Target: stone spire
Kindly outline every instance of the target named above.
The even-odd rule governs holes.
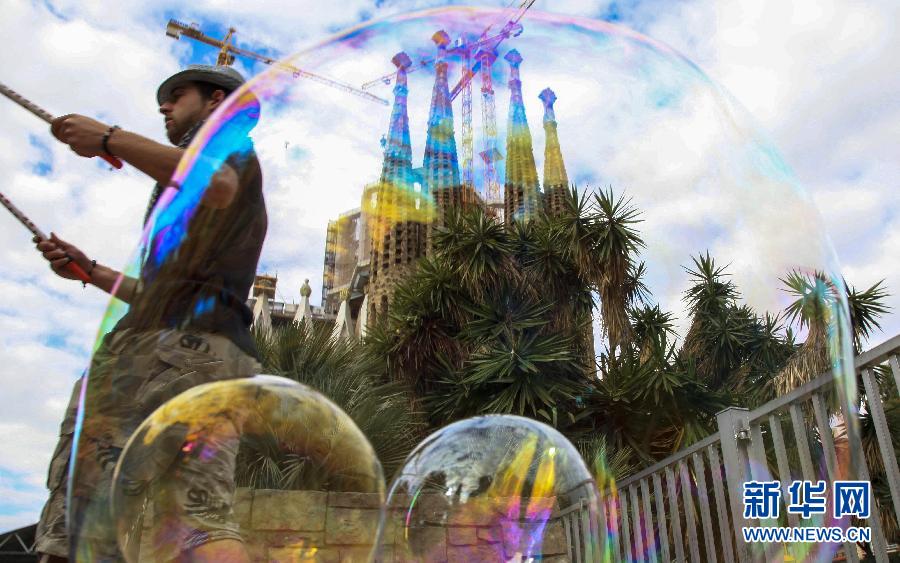
[[[550,88],[546,88],[538,95],[544,105],[544,114],[543,123],[545,134],[545,146],[543,180],[544,201],[547,213],[552,216],[557,216],[561,214],[564,208],[564,202],[568,188],[568,180],[558,136],[557,125],[553,105],[557,98],[555,94]]]
[[[384,157],[380,182],[385,183],[392,183],[404,186],[410,183],[412,167],[412,161],[410,131],[407,104],[408,96],[407,69],[413,64],[407,53],[400,51],[391,59],[397,68],[397,72],[394,90],[394,103],[390,120],[389,130],[385,143]]]
[[[269,300],[274,300],[276,296],[277,277],[264,274],[260,274],[255,276],[254,284],[252,290],[252,294],[255,299],[252,315],[252,327],[260,329],[266,332],[270,331],[272,327],[271,313]]]
[[[271,312],[267,296],[265,294],[261,294],[256,297],[252,314],[253,321],[251,326],[264,332],[269,332],[272,328]]]
[[[294,324],[299,324],[304,321],[308,323],[312,321],[312,313],[309,301],[309,298],[312,292],[309,283],[309,279],[305,279],[304,283],[301,287],[300,291],[301,297],[301,302],[296,311],[293,320]]]
[[[341,291],[341,304],[338,311],[334,327],[332,331],[332,338],[335,340],[345,339],[350,340],[354,339],[356,333],[350,309],[349,296],[350,292],[347,288]]]
[[[364,191],[362,207],[365,236],[369,238],[370,280],[366,290],[366,308],[362,318],[374,322],[376,312],[371,307],[389,300],[398,277],[404,277],[411,264],[424,255],[426,248],[427,225],[430,206],[416,186],[416,175],[413,170],[408,112],[408,92],[407,71],[413,62],[405,52],[400,52],[391,59],[397,69],[396,83],[393,91],[395,98],[389,125],[389,131],[384,141],[384,156],[380,178],[373,191]]]
[[[534,160],[532,138],[527,121],[523,99],[519,67],[523,59],[517,50],[513,49],[508,52],[504,58],[510,65],[510,78],[508,84],[510,91],[510,102],[507,132],[506,155],[506,174],[504,195],[505,199],[505,215],[507,223],[514,221],[526,221],[532,218],[537,211],[540,200],[540,194],[536,166]]]
[[[367,336],[368,328],[368,314],[370,310],[369,304],[369,296],[367,293],[363,299],[362,303],[360,307],[356,325],[357,332],[356,336],[361,340]]]
[[[462,205],[462,189],[454,129],[453,114],[450,98],[448,82],[448,63],[444,60],[446,47],[451,40],[445,31],[438,31],[432,38],[438,46],[438,56],[435,64],[436,76],[432,94],[425,151],[423,162],[423,180],[427,191],[432,197],[435,203],[435,222],[443,225],[443,218],[450,207]]]

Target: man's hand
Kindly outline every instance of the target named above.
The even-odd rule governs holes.
[[[43,256],[50,264],[51,269],[58,275],[63,278],[76,280],[80,279],[65,266],[71,262],[76,262],[86,273],[92,269],[91,260],[78,248],[60,239],[52,232],[50,239],[41,239],[34,237],[33,242],[37,243],[36,246]]]
[[[235,170],[228,163],[223,163],[219,169],[213,174],[210,184],[204,193],[202,200],[203,205],[209,207],[217,209],[222,209],[228,207],[233,201],[239,189],[239,179]]]
[[[102,146],[102,139],[109,126],[91,118],[75,114],[70,114],[56,118],[51,125],[51,132],[57,139],[66,144],[77,154],[84,157],[92,157],[105,155]]]

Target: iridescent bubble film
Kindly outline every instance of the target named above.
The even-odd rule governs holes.
[[[466,391],[447,417],[432,416],[434,427],[491,410],[541,376],[547,379],[546,394],[517,395],[505,409],[551,423],[582,450],[601,494],[598,552],[613,561],[664,557],[692,548],[689,528],[714,534],[717,553],[735,548],[736,498],[716,495],[715,482],[727,483],[724,446],[710,438],[698,463],[691,453],[637,483],[627,478],[718,432],[717,413],[730,406],[745,407],[764,424],[752,449],[755,463],[742,478],[824,479],[862,475],[857,387],[852,366],[853,341],[844,282],[820,216],[778,151],[735,99],[692,62],[659,41],[607,22],[540,12],[470,8],[443,8],[388,17],[341,32],[270,67],[259,66],[257,75],[205,121],[167,189],[162,191],[132,262],[122,270],[141,283],[123,281],[105,319],[85,388],[71,484],[75,538],[98,526],[86,506],[106,506],[102,485],[126,440],[153,410],[185,388],[169,387],[153,395],[146,373],[165,372],[161,363],[190,373],[180,354],[211,348],[159,332],[183,327],[245,326],[253,317],[247,305],[259,254],[269,266],[302,269],[310,280],[322,275],[322,322],[350,319],[335,334],[363,337],[381,323],[396,332],[456,322],[453,345],[416,346],[395,342],[399,358],[414,365],[407,374],[387,373],[440,396]],[[497,297],[496,312],[463,303],[448,311],[436,306],[411,315],[393,291],[424,263],[446,265],[448,287],[478,299]],[[526,435],[511,455],[484,462],[530,472],[490,481],[497,498],[526,490],[538,500],[537,483],[560,483],[559,464]],[[470,346],[469,374],[426,374],[463,340],[493,318],[498,352],[482,342]],[[837,382],[771,412],[757,409],[830,372]],[[521,371],[475,388],[483,365],[503,357]],[[197,383],[254,375],[259,367],[233,357],[235,362]],[[524,310],[557,314],[542,334],[520,337],[535,325],[515,321]],[[500,541],[488,543],[511,557],[527,553],[530,530],[510,530],[509,552]],[[564,505],[518,504],[519,519],[554,517]],[[841,548],[793,546],[791,557],[810,560]],[[542,366],[564,357],[581,371],[548,373]],[[539,342],[552,342],[555,333],[562,349],[541,349],[534,362],[521,359]],[[454,478],[473,491],[481,474],[474,467]],[[245,334],[236,328],[230,342],[252,357]],[[777,466],[779,423],[787,468]],[[150,338],[169,338],[162,355]],[[511,287],[520,292],[509,299],[494,287]],[[113,373],[136,374],[120,382]]]
[[[348,416],[323,396],[295,382],[270,375],[197,386],[166,403],[145,420],[129,441],[116,466],[112,497],[112,509],[120,548],[127,561],[199,560],[205,557],[217,560],[290,561],[371,560],[377,546],[385,490],[381,467],[370,444]]]
[[[388,499],[388,518],[384,540],[386,553],[393,552],[397,560],[424,562],[456,560],[495,562],[523,562],[553,557],[571,557],[566,538],[574,532],[580,539],[578,558],[598,556],[598,498],[594,482],[581,457],[568,440],[552,428],[530,419],[506,415],[495,415],[470,419],[452,424],[430,436],[412,452],[392,484]]]

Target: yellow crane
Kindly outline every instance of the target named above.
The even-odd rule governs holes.
[[[217,65],[231,65],[234,61],[234,55],[239,55],[277,67],[292,73],[294,77],[309,79],[324,85],[338,89],[350,94],[387,106],[389,101],[345,83],[320,75],[311,72],[260,54],[235,46],[232,41],[235,32],[235,28],[230,28],[224,40],[219,40],[202,33],[197,24],[186,25],[173,19],[169,21],[166,27],[166,35],[178,40],[182,35],[220,49],[217,59]]]

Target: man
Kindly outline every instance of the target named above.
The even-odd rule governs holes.
[[[173,238],[173,229],[156,229],[137,280],[92,260],[78,248],[53,234],[49,240],[35,241],[55,273],[64,278],[75,279],[64,267],[73,260],[89,273],[90,283],[130,304],[128,312],[104,338],[89,367],[84,403],[85,419],[78,442],[68,537],[65,519],[66,490],[80,382],[73,392],[47,478],[50,495],[38,525],[36,548],[44,561],[64,561],[75,549],[78,559],[115,560],[120,558],[108,506],[112,472],[125,443],[143,419],[164,402],[191,387],[208,382],[258,374],[255,349],[249,330],[252,315],[244,303],[253,282],[267,224],[260,167],[246,137],[214,172],[180,236]],[[191,141],[206,120],[245,79],[229,67],[193,65],[163,81],[156,95],[171,147],[84,116],[68,114],[53,121],[51,132],[80,156],[93,157],[107,152],[132,165],[157,181],[145,219],[145,223]],[[193,533],[189,544],[178,546],[180,557],[192,560],[246,561],[237,527],[230,522],[232,488],[217,486],[213,491],[189,489],[183,496],[203,500],[191,507]],[[233,456],[220,463],[218,482],[233,480]],[[258,116],[258,102],[245,117],[251,128]],[[185,485],[203,488],[202,482]]]

